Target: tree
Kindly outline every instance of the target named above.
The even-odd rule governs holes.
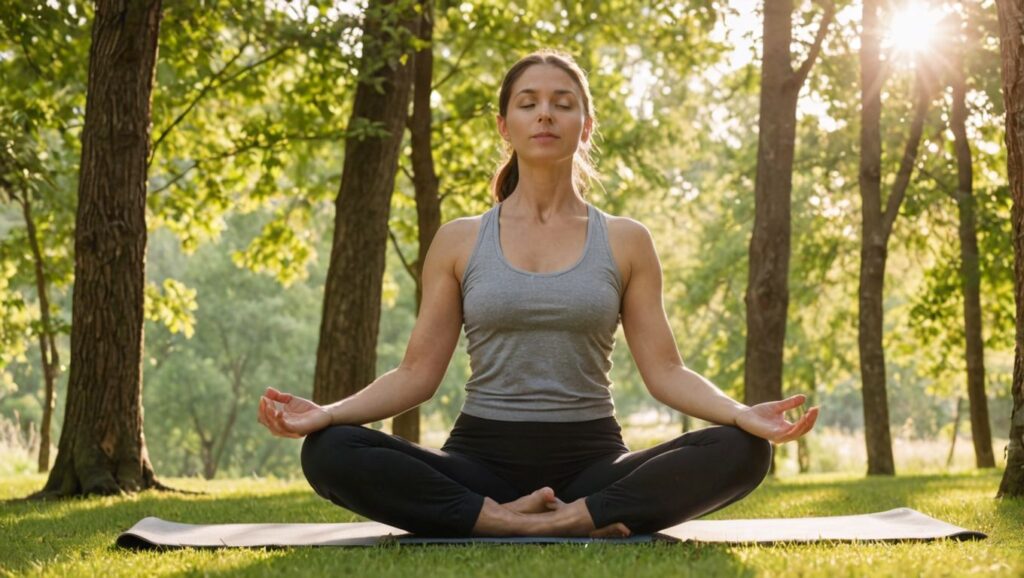
[[[376,374],[376,350],[389,215],[399,151],[406,123],[412,78],[412,67],[408,53],[409,35],[414,34],[418,18],[407,0],[377,0],[369,2],[365,12],[359,82],[349,123],[341,183],[335,205],[335,226],[325,291],[314,383],[313,398],[317,403],[329,403],[353,394],[372,381]]]
[[[883,342],[883,292],[889,240],[915,166],[925,118],[932,95],[932,80],[926,66],[917,67],[911,125],[899,169],[884,207],[882,200],[882,137],[880,124],[882,109],[881,94],[888,72],[880,57],[881,29],[878,0],[864,0],[863,9],[860,58],[861,70],[861,108],[859,184],[862,202],[862,221],[858,337],[869,475],[895,475],[886,389],[886,372]]]
[[[757,168],[755,184],[755,217],[749,248],[749,274],[745,298],[747,323],[744,388],[744,403],[751,405],[782,398],[783,355],[789,294],[788,282],[791,236],[791,207],[792,177],[796,131],[796,112],[798,96],[815,61],[834,15],[834,4],[827,3],[812,47],[801,65],[793,71],[791,50],[794,6],[792,0],[768,0],[765,5],[763,27],[764,34],[761,82]]]
[[[972,154],[966,128],[968,112],[966,103],[967,81],[964,60],[965,45],[963,41],[958,42],[950,40],[958,45],[953,48],[954,56],[950,60],[952,64],[952,109],[950,117],[950,128],[953,133],[957,162],[957,188],[951,192],[959,210],[959,231],[961,266],[960,277],[964,300],[963,308],[966,349],[967,385],[970,408],[971,428],[977,467],[982,468],[995,467],[985,386],[984,345],[982,330],[982,321],[979,255],[975,196],[973,190]],[[956,413],[959,419],[959,400]]]
[[[74,205],[72,186],[79,158],[77,134],[70,126],[80,123],[80,110],[85,104],[85,87],[80,72],[87,62],[87,40],[75,33],[80,27],[78,17],[62,6],[39,4],[28,7],[0,6],[0,50],[9,55],[0,62],[0,76],[7,79],[0,89],[0,117],[8,121],[0,133],[0,202],[9,201],[16,206],[22,225],[7,234],[0,244],[0,261],[10,258],[16,263],[11,295],[0,295],[7,303],[24,303],[26,294],[34,293],[39,316],[23,332],[6,326],[14,339],[35,340],[39,348],[41,387],[38,469],[42,472],[49,470],[53,415],[55,411],[61,352],[69,326],[59,306],[71,282]],[[0,351],[0,369],[4,364],[4,353]]]
[[[141,405],[145,258],[147,239],[145,212],[151,100],[161,12],[161,0],[117,2],[97,0],[89,59],[87,102],[83,132],[75,237],[75,280],[72,311],[71,362],[65,418],[54,468],[38,497],[117,493],[163,486],[157,481],[146,450]]]
[[[1024,496],[1024,81],[1024,8],[1019,1],[997,0],[1002,68],[1002,84],[1006,115],[1007,170],[1013,202],[1011,217],[1013,232],[1016,308],[1016,337],[1012,392],[1013,399],[1007,463],[997,496]]]
[[[428,249],[440,225],[441,215],[439,184],[433,159],[430,98],[432,93],[433,63],[433,0],[427,0],[423,3],[418,28],[418,38],[422,45],[414,55],[413,111],[408,123],[412,144],[411,153],[412,173],[410,177],[414,185],[417,211],[418,249],[417,260],[405,266],[414,279],[416,287],[416,312],[419,313],[422,297],[422,270]],[[393,433],[416,443],[420,442],[420,414],[418,406],[394,418],[392,426]],[[402,254],[396,240],[395,246],[397,253]]]

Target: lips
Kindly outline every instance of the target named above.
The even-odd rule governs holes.
[[[531,138],[536,139],[556,139],[560,137],[552,133],[547,132],[544,132],[533,135]]]

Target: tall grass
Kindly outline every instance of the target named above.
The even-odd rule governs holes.
[[[34,429],[30,429],[28,433],[22,432],[17,420],[11,420],[0,414],[0,478],[36,472],[39,449],[39,433]],[[51,458],[55,453],[55,448],[51,452]]]

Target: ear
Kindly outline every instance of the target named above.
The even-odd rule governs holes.
[[[500,115],[496,115],[496,121],[498,130],[500,135],[506,142],[510,142],[510,136],[508,130],[507,124],[505,119]]]
[[[585,143],[589,142],[590,137],[593,129],[593,117],[586,117],[581,138],[581,142]]]

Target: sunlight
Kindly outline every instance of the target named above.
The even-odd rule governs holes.
[[[888,44],[898,53],[908,55],[924,53],[931,48],[936,35],[938,22],[944,17],[941,12],[930,7],[926,4],[918,2],[910,2],[897,11],[890,20],[887,32]]]

